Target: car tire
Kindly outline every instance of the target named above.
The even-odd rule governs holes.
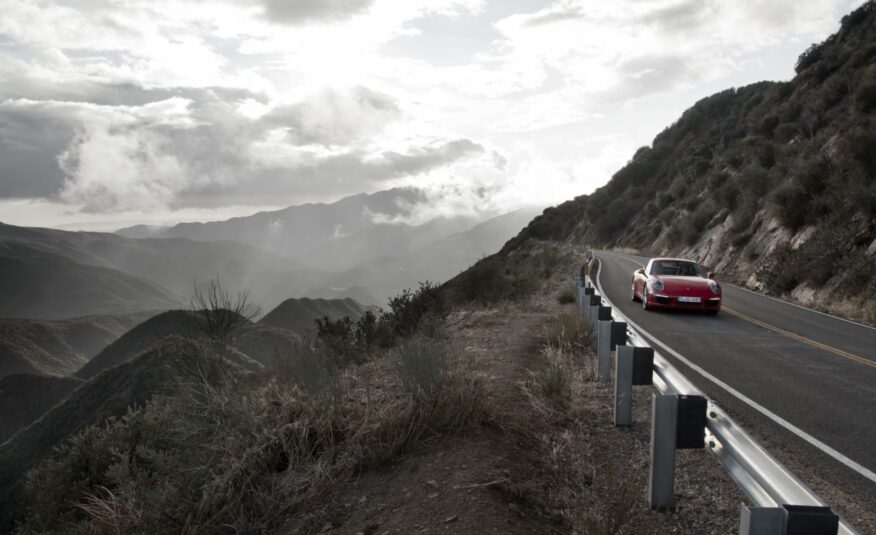
[[[649,305],[648,300],[648,291],[647,284],[643,284],[642,295],[642,299],[643,309],[647,311],[651,310],[653,308]]]
[[[639,300],[638,296],[636,294],[636,286],[635,281],[634,279],[631,285],[631,299],[634,303],[635,302]]]

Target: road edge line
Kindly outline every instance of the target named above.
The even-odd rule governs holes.
[[[711,374],[679,353],[639,326],[634,324],[627,318],[629,324],[656,345],[699,374],[703,377],[721,388],[772,421],[811,445],[872,482],[876,484],[876,473],[858,463],[784,419]],[[601,280],[602,266],[597,272],[596,283],[598,288],[603,295]]]

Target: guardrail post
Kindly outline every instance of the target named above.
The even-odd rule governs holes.
[[[598,321],[603,320],[610,319],[610,307],[601,306],[601,299],[596,295],[599,304],[591,305],[589,320],[590,333],[595,335],[597,333]],[[608,309],[608,314],[606,317],[604,310]],[[593,303],[592,299],[590,303]]]
[[[653,369],[654,349],[647,347],[637,347],[617,344],[616,348],[615,371],[615,399],[614,422],[616,426],[632,425],[632,386],[639,385],[653,385]],[[621,326],[626,327],[626,323],[616,322],[613,326]]]
[[[839,526],[839,517],[832,511],[830,507],[814,506],[792,505],[786,504],[782,506],[787,512],[787,518],[785,530],[785,535],[837,535]]]
[[[749,508],[742,503],[740,516],[739,535],[785,535],[785,528],[787,520],[787,513],[785,509],[781,507],[755,507]]]
[[[815,506],[798,506],[786,504],[780,507],[755,507],[749,508],[742,503],[740,518],[740,535],[837,535],[839,527],[839,518],[829,507]]]
[[[587,318],[588,329],[592,336],[596,334],[596,322],[598,319],[600,305],[591,305],[588,307]]]
[[[599,320],[597,332],[597,360],[598,380],[601,382],[609,381],[610,376],[609,368],[611,359],[611,338],[613,321],[609,320]]]
[[[614,422],[615,426],[627,426],[632,424],[632,400],[633,354],[634,348],[631,346],[619,346],[617,350],[615,362],[615,393]]]
[[[577,300],[579,315],[581,318],[586,320],[589,310],[590,295],[593,295],[594,291],[592,288],[582,287],[578,289]]]
[[[600,318],[598,328],[597,362],[598,380],[601,382],[606,382],[610,380],[611,357],[611,352],[616,350],[617,346],[626,344],[626,332],[627,324],[624,322],[617,322],[609,320],[604,320]],[[610,319],[610,306],[608,315]],[[603,323],[608,323],[608,325],[603,325]]]
[[[598,349],[598,337],[599,321],[611,321],[611,306],[601,306],[591,307],[591,314],[589,320],[589,331],[591,334],[591,341],[594,349]],[[610,338],[606,337],[606,341],[610,342]]]
[[[651,462],[649,480],[649,500],[651,508],[666,509],[673,509],[675,505],[674,496],[674,481],[678,395],[655,395],[652,400],[651,441]]]

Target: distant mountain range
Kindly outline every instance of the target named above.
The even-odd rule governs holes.
[[[470,217],[439,217],[418,225],[401,222],[412,217],[418,205],[428,200],[422,191],[411,188],[398,188],[371,194],[354,195],[329,204],[318,203],[293,206],[277,211],[257,213],[253,215],[206,223],[182,223],[169,228],[138,226],[119,230],[117,234],[135,237],[182,238],[205,242],[226,241],[231,240],[252,245],[292,259],[309,268],[337,272],[371,259],[411,251],[450,234],[463,231],[478,223],[478,219]]]
[[[376,305],[425,279],[441,283],[483,256],[496,251],[537,213],[524,210],[482,221],[467,217],[437,217],[420,225],[407,224],[425,200],[423,192],[413,189],[395,189],[368,195],[355,195],[330,204],[309,204],[211,223],[187,223],[168,228],[131,227],[114,234],[17,227],[0,223],[0,295],[0,317],[56,319],[95,314],[120,314],[185,307],[196,286],[218,276],[223,286],[233,293],[247,291],[251,302],[270,310],[289,297],[332,298],[352,297],[364,305]]]
[[[490,219],[463,232],[453,234],[398,256],[384,256],[359,264],[329,279],[329,285],[342,285],[346,281],[355,281],[360,285],[368,288],[377,295],[387,297],[395,295],[405,288],[416,288],[419,282],[443,282],[450,279],[482,257],[500,250],[513,233],[510,229],[521,229],[538,214],[537,209],[519,210]]]

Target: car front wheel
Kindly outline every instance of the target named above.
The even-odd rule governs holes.
[[[639,300],[637,295],[636,292],[636,286],[635,281],[634,279],[631,285],[631,300],[635,302]]]
[[[647,311],[647,310],[651,310],[651,307],[648,302],[648,289],[647,285],[643,285],[642,294],[642,299],[643,309]]]

